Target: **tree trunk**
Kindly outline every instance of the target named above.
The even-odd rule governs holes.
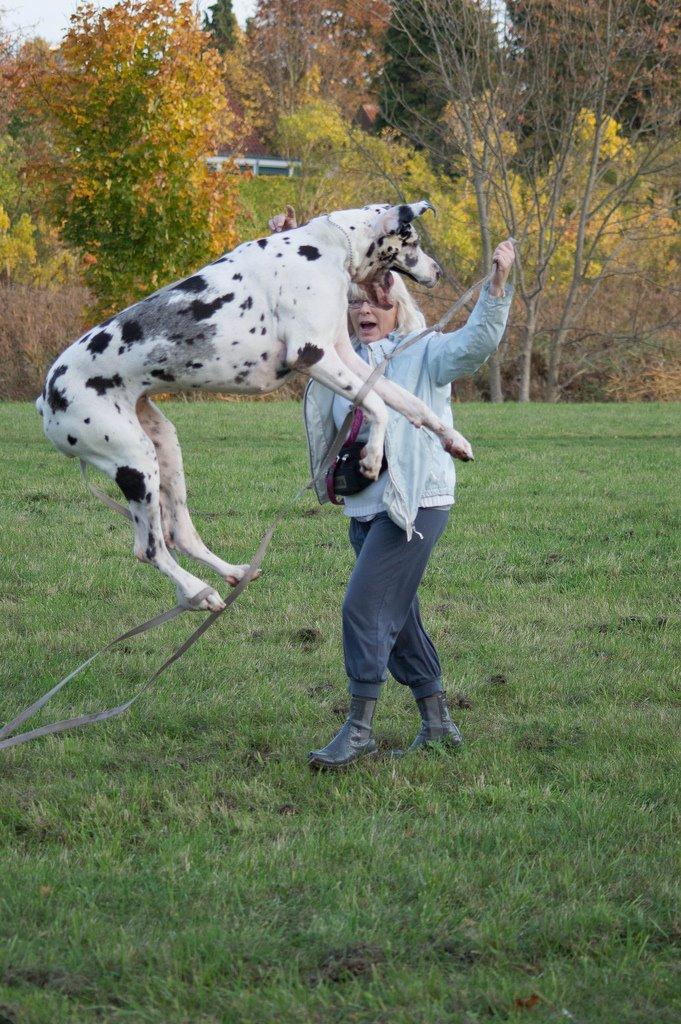
[[[492,403],[500,403],[504,401],[503,389],[501,379],[501,364],[498,352],[495,352],[488,361],[489,371],[490,399]]]
[[[531,360],[536,329],[536,296],[527,305],[527,317],[521,350],[520,369],[519,402],[530,402],[531,374]]]
[[[483,184],[483,173],[481,169],[476,167],[474,171],[474,186],[479,217],[481,238],[483,253],[483,266],[490,269],[492,253],[488,206]],[[490,397],[491,402],[496,403],[504,402],[504,398],[501,379],[501,361],[497,351],[488,360],[489,375]]]
[[[567,336],[567,330],[561,328],[557,333],[554,344],[551,350],[548,372],[544,392],[546,402],[555,403],[559,401],[560,395],[559,379],[560,367],[560,361],[564,342]]]

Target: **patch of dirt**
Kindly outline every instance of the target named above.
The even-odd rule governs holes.
[[[470,948],[455,940],[446,940],[440,944],[440,949],[445,953],[450,956],[453,961],[463,966],[472,966],[482,958],[483,954],[478,949]]]
[[[376,947],[364,944],[349,946],[344,949],[330,951],[324,958],[316,969],[308,973],[304,979],[309,985],[316,985],[324,982],[341,983],[355,977],[359,977],[370,974],[375,966],[386,961],[385,955],[382,950]]]
[[[304,627],[291,634],[291,638],[292,642],[300,645],[304,651],[309,651],[323,640],[323,634],[315,627]]]
[[[9,987],[28,986],[53,989],[67,996],[80,996],[91,990],[90,982],[84,976],[72,974],[62,971],[52,971],[40,968],[9,968],[2,976],[3,983]]]
[[[494,674],[487,679],[488,683],[495,686],[502,685],[506,685],[508,681],[506,676],[502,674]]]
[[[473,703],[468,696],[461,692],[457,692],[454,696],[453,702],[456,707],[466,710],[469,710],[473,708]]]

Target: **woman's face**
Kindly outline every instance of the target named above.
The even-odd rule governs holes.
[[[397,327],[397,307],[386,293],[381,291],[375,300],[370,300],[365,297],[349,301],[349,315],[354,333],[360,342],[366,344],[383,339]]]

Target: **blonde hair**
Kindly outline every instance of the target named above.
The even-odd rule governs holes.
[[[403,336],[425,329],[426,323],[424,316],[398,273],[393,273],[393,282],[389,291],[390,300],[396,304],[396,332]],[[369,297],[366,289],[352,282],[348,290],[348,301],[353,301],[364,298]],[[353,339],[352,329],[350,324],[350,334]]]

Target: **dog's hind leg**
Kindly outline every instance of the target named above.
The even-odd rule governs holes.
[[[165,543],[162,526],[159,493],[159,466],[154,446],[148,436],[134,419],[128,420],[125,414],[128,410],[123,407],[121,414],[110,418],[111,425],[103,446],[91,436],[84,435],[73,453],[105,473],[118,485],[128,502],[134,527],[134,552],[137,558],[153,565],[175,583],[180,602],[189,606],[214,611],[225,606],[218,592],[211,587],[198,606],[191,601],[206,585],[203,581],[189,573],[176,563]]]
[[[174,426],[147,397],[143,396],[137,401],[136,412],[143,429],[153,443],[157,456],[160,474],[160,502],[164,536],[167,545],[211,568],[234,586],[243,576],[248,566],[227,563],[210,551],[199,535],[188,512],[186,486],[181,452]]]

